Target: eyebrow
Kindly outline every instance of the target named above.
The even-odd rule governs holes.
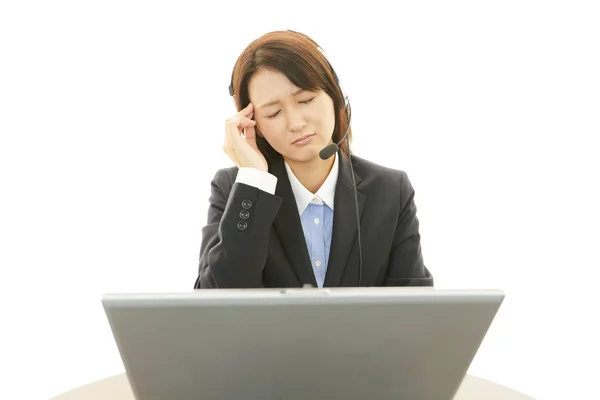
[[[280,103],[280,100],[275,100],[266,103],[258,107],[260,110],[260,108],[264,108]],[[299,94],[300,93],[305,91],[306,90],[301,88],[292,93],[292,96],[295,96]]]

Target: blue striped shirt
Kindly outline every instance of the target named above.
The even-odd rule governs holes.
[[[301,220],[308,251],[310,257],[313,270],[318,286],[323,287],[328,264],[332,233],[333,217],[333,210],[327,205],[323,203],[319,204],[312,201],[301,215]]]

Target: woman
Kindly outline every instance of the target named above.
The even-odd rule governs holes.
[[[291,31],[277,31],[266,34],[250,43],[235,63],[230,90],[238,112],[226,121],[224,150],[236,166],[218,170],[212,181],[207,225],[202,230],[199,272],[194,288],[222,288],[370,286],[433,286],[432,275],[424,265],[413,188],[405,172],[384,167],[351,154],[348,143],[351,139],[350,108],[333,68],[315,41],[303,34]]]

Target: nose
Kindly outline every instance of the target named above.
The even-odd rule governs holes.
[[[288,126],[290,131],[295,132],[301,132],[306,125],[306,120],[302,114],[298,109],[292,108],[288,113]]]

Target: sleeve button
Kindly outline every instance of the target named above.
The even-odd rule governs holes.
[[[242,208],[246,210],[250,209],[252,206],[252,202],[249,200],[244,200],[242,203]]]

